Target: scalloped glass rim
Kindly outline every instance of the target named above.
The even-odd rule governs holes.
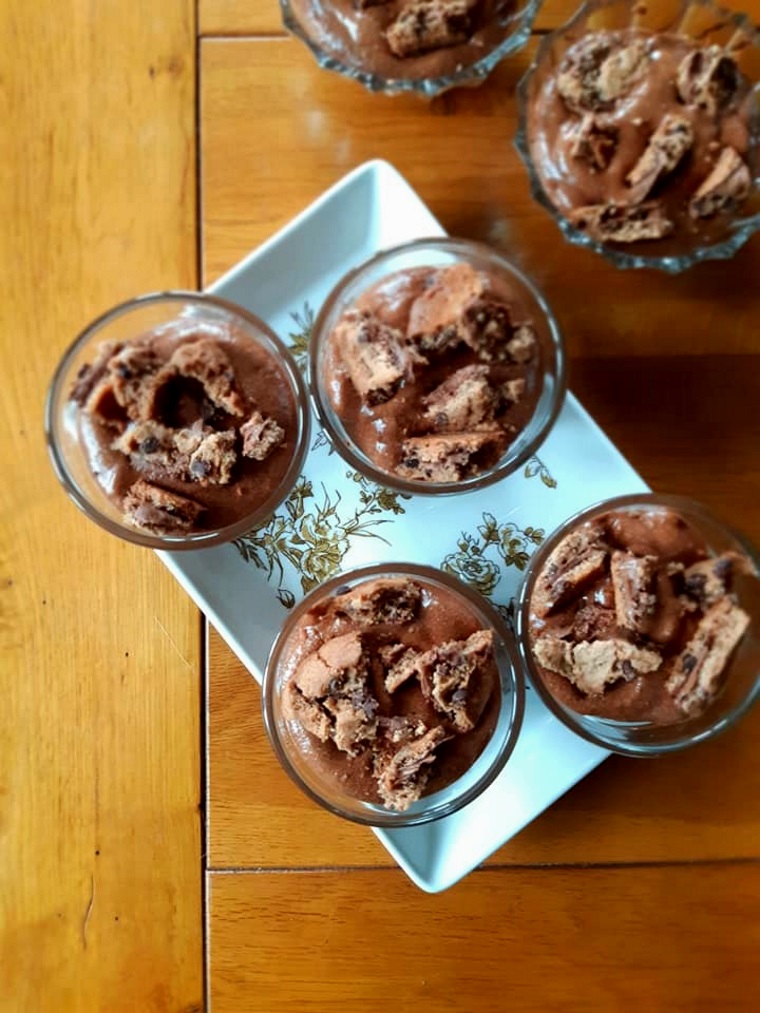
[[[547,210],[569,243],[598,253],[617,267],[624,269],[653,268],[675,275],[703,261],[730,259],[760,228],[760,213],[732,222],[729,228],[733,234],[717,243],[699,247],[681,255],[654,256],[629,252],[603,244],[573,226],[557,209],[547,195],[534,166],[528,141],[527,110],[528,90],[532,77],[557,40],[588,18],[594,11],[618,5],[628,0],[586,0],[574,15],[559,28],[543,38],[533,60],[517,85],[518,107],[518,124],[514,145],[528,172],[531,197]],[[702,7],[713,11],[723,21],[730,22],[748,35],[760,49],[760,34],[748,15],[733,11],[710,0],[682,0],[681,11],[682,15],[691,7]],[[760,146],[760,118],[756,115],[752,132],[755,144]],[[752,91],[760,94],[760,82],[755,82]],[[760,184],[756,175],[752,180],[756,189]],[[629,0],[632,12],[637,0]]]
[[[450,75],[433,78],[386,78],[346,64],[322,50],[306,33],[292,13],[289,0],[280,0],[281,15],[284,27],[310,49],[320,67],[337,73],[355,81],[374,93],[382,93],[390,96],[413,93],[428,98],[433,98],[454,87],[481,83],[503,59],[525,46],[531,34],[533,23],[543,0],[527,0],[522,8],[514,14],[513,19],[517,27],[502,43],[479,60]]]

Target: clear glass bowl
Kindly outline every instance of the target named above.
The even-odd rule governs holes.
[[[378,827],[405,827],[433,821],[461,809],[490,785],[506,764],[516,744],[524,713],[525,693],[522,673],[512,638],[499,614],[481,595],[459,580],[432,567],[402,563],[385,563],[362,567],[337,575],[306,596],[288,616],[270,652],[262,687],[262,703],[265,726],[273,748],[286,773],[313,800],[334,814],[355,822]],[[489,741],[467,772],[446,787],[423,797],[402,812],[396,812],[377,804],[356,798],[340,789],[335,780],[320,771],[309,757],[309,734],[286,718],[282,706],[283,689],[292,675],[293,665],[290,654],[299,626],[309,611],[321,602],[377,577],[410,577],[431,591],[460,597],[463,611],[470,613],[482,628],[493,630],[497,665],[500,677],[501,703],[496,725]]]
[[[655,268],[671,274],[678,273],[702,261],[731,258],[760,227],[760,41],[760,35],[747,15],[730,11],[710,0],[659,0],[655,3],[642,3],[638,0],[587,0],[566,24],[543,39],[530,66],[518,84],[518,128],[514,143],[527,169],[532,197],[549,212],[567,241],[600,254],[618,268]],[[555,206],[546,192],[532,155],[530,113],[531,104],[549,75],[553,74],[568,49],[586,33],[605,30],[620,30],[631,27],[644,34],[675,33],[704,46],[716,44],[729,48],[741,71],[752,86],[750,169],[753,181],[751,192],[722,234],[711,237],[672,236],[641,244],[617,244],[600,242],[574,226]]]
[[[345,11],[341,12],[328,0],[280,0],[283,23],[288,30],[307,45],[322,68],[334,71],[364,85],[369,91],[391,95],[411,92],[430,99],[454,87],[479,85],[505,57],[523,47],[529,38],[533,22],[542,0],[511,0],[503,13],[495,15],[495,25],[478,45],[451,47],[460,58],[443,56],[453,66],[445,73],[436,73],[431,66],[431,54],[403,59],[394,58],[389,50],[375,70],[368,66],[364,36],[354,27],[347,27],[346,19],[354,17],[353,0],[342,0]],[[381,9],[376,7],[360,13],[372,20],[382,16]]]
[[[711,738],[733,726],[760,698],[760,558],[753,547],[699,504],[689,499],[670,495],[641,493],[613,498],[594,505],[571,517],[546,540],[532,557],[516,601],[516,633],[519,652],[531,684],[550,711],[566,726],[588,741],[621,754],[644,757],[660,755],[680,750]],[[603,514],[613,511],[650,511],[659,509],[675,511],[703,536],[711,552],[717,554],[731,550],[745,556],[755,568],[755,575],[738,578],[734,590],[740,604],[750,617],[750,624],[729,664],[729,670],[723,686],[714,700],[698,715],[670,725],[659,725],[647,722],[627,722],[582,714],[560,702],[545,685],[530,647],[530,615],[532,594],[537,577],[551,553],[572,529]]]
[[[308,393],[303,379],[288,349],[266,324],[242,308],[212,296],[192,292],[170,291],[141,296],[116,306],[91,323],[68,348],[55,371],[47,396],[45,408],[45,430],[49,455],[56,474],[68,495],[86,515],[112,534],[139,545],[165,550],[194,549],[220,544],[234,539],[266,519],[290,492],[299,474],[308,448],[309,434]],[[92,362],[100,345],[110,341],[126,341],[159,330],[181,333],[207,330],[212,334],[235,335],[236,341],[252,341],[272,359],[292,399],[296,431],[290,441],[290,460],[278,484],[265,499],[226,527],[177,535],[158,535],[139,530],[124,521],[121,511],[93,476],[78,424],[79,406],[70,399],[80,368]]]
[[[483,244],[461,239],[434,238],[414,241],[381,252],[344,276],[327,297],[314,324],[310,346],[309,383],[316,412],[333,445],[353,468],[379,484],[407,493],[426,495],[455,494],[476,490],[499,480],[516,471],[534,454],[549,432],[562,407],[566,388],[566,364],[563,338],[553,313],[541,294],[524,274],[495,250]],[[493,467],[459,481],[440,482],[409,480],[379,467],[357,446],[333,408],[325,382],[324,367],[328,352],[328,338],[342,314],[366,290],[388,275],[417,267],[443,267],[463,262],[501,278],[524,306],[534,325],[541,355],[538,383],[540,392],[532,418]]]

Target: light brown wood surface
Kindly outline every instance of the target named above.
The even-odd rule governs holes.
[[[211,996],[213,1013],[253,1013],[289,1009],[310,1013],[339,1009],[372,1013],[425,1011],[499,1013],[511,1010],[559,1011],[598,1010],[751,1011],[759,941],[760,865],[737,864],[725,866],[553,870],[507,869],[478,871],[443,896],[426,897],[396,873],[377,871],[215,875],[212,884]],[[704,933],[707,910],[713,931]]]
[[[199,714],[200,625],[197,612],[152,553],[122,544],[95,527],[66,499],[46,459],[42,419],[45,391],[57,360],[81,327],[118,300],[161,287],[195,285],[194,14],[190,1],[159,5],[143,0],[94,5],[37,0],[0,6],[0,128],[3,138],[0,166],[0,278],[0,374],[2,378],[2,482],[0,486],[0,672],[3,701],[0,711],[0,1010],[27,1013],[200,1010],[202,1001],[202,957],[199,780]]]

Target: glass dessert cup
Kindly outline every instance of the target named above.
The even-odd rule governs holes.
[[[608,750],[629,756],[650,757],[677,751],[710,739],[731,727],[745,715],[760,697],[760,558],[754,548],[700,505],[689,499],[670,495],[641,493],[613,498],[584,509],[561,525],[533,555],[516,600],[516,634],[520,656],[531,684],[552,714],[581,737]],[[670,724],[659,724],[645,720],[627,721],[581,713],[558,699],[544,681],[532,648],[531,617],[534,592],[539,576],[550,555],[569,533],[585,523],[612,512],[628,512],[671,511],[685,520],[704,540],[711,554],[734,552],[745,558],[755,572],[736,576],[734,590],[739,606],[749,615],[749,626],[728,661],[724,678],[714,697],[701,712]]]
[[[297,478],[308,448],[309,426],[308,394],[302,377],[288,349],[265,323],[244,309],[213,296],[193,292],[169,291],[145,295],[119,304],[95,320],[71,344],[58,365],[48,391],[45,408],[45,431],[49,455],[57,477],[70,498],[86,515],[110,533],[135,544],[162,550],[196,549],[218,545],[234,539],[266,519],[288,495]],[[292,421],[292,433],[286,433],[284,445],[288,452],[264,496],[259,502],[248,501],[239,509],[224,512],[237,515],[226,524],[178,533],[157,534],[134,526],[124,519],[123,509],[94,476],[79,421],[85,410],[72,399],[72,392],[85,367],[92,364],[100,348],[107,343],[130,343],[133,339],[166,335],[220,337],[237,345],[239,357],[255,355],[256,362],[267,364],[276,376]],[[234,484],[218,487],[230,491],[235,496]],[[93,451],[100,460],[101,450]]]
[[[306,795],[332,813],[357,823],[386,828],[411,826],[432,821],[456,812],[474,799],[490,785],[506,764],[516,744],[522,721],[525,703],[524,684],[512,638],[499,614],[481,595],[459,580],[432,567],[403,563],[385,563],[356,568],[336,576],[311,592],[295,607],[286,620],[270,652],[262,687],[262,703],[265,726],[272,746],[284,770]],[[446,786],[420,798],[404,811],[396,811],[376,802],[363,800],[341,789],[335,776],[330,776],[312,760],[314,744],[309,733],[283,711],[283,693],[297,665],[290,657],[301,620],[317,605],[376,578],[411,578],[425,590],[459,602],[464,612],[475,619],[482,629],[492,631],[500,697],[494,728],[484,748],[462,775]]]
[[[332,4],[323,0],[280,0],[283,25],[310,49],[320,67],[336,72],[360,83],[370,91],[390,95],[413,93],[426,98],[432,98],[454,87],[470,87],[479,85],[504,58],[522,48],[529,38],[536,14],[541,5],[541,0],[514,0],[506,4],[505,12],[493,16],[496,23],[479,43],[455,47],[460,58],[450,58],[445,49],[406,59],[394,58],[389,49],[377,67],[367,61],[365,36],[354,27],[347,30],[343,16],[331,9]],[[357,12],[357,17],[372,19],[382,16],[377,7],[370,7],[365,11]],[[440,54],[446,68],[444,72],[435,69],[435,60]],[[353,0],[344,0],[349,18],[353,12]]]
[[[431,495],[464,493],[482,488],[515,472],[534,454],[549,432],[562,407],[566,388],[566,370],[563,338],[550,307],[529,279],[497,251],[483,244],[461,239],[433,238],[414,241],[381,252],[345,275],[328,296],[313,326],[309,355],[309,383],[316,414],[335,448],[352,467],[376,483],[405,493]],[[463,264],[492,275],[514,298],[526,312],[533,325],[540,356],[535,375],[536,402],[532,415],[495,464],[475,474],[448,481],[419,480],[402,476],[377,464],[357,444],[333,406],[325,371],[330,360],[329,338],[338,321],[362,294],[390,275],[425,267],[443,268]]]
[[[530,66],[518,84],[518,126],[515,145],[528,173],[532,197],[547,210],[568,242],[594,251],[619,268],[655,268],[671,274],[679,273],[702,261],[731,258],[760,227],[760,35],[748,16],[731,11],[710,0],[661,0],[657,3],[642,4],[634,0],[587,0],[566,24],[543,39]],[[534,150],[533,105],[550,77],[556,71],[568,49],[589,32],[634,29],[644,37],[662,34],[675,35],[700,46],[719,45],[732,56],[749,85],[749,146],[747,158],[751,182],[749,194],[731,216],[730,221],[709,219],[686,235],[683,229],[663,238],[628,243],[598,240],[573,224],[554,203],[546,189]]]

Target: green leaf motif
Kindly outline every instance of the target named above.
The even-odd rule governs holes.
[[[296,329],[289,332],[290,347],[297,364],[301,370],[305,372],[307,364],[310,340],[315,318],[315,314],[309,303],[305,302],[302,311],[293,311],[290,315],[295,325]]]
[[[542,483],[548,488],[553,489],[557,488],[557,482],[550,473],[547,467],[537,456],[532,456],[526,465],[524,472],[525,478],[529,479],[539,477]]]

